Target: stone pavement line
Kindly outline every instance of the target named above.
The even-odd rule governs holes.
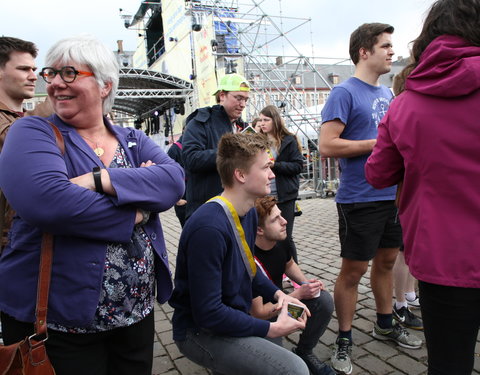
[[[375,313],[375,305],[369,282],[369,271],[362,279],[359,291],[357,310],[353,324],[353,339],[355,344],[352,355],[354,369],[351,375],[395,375],[399,374],[418,375],[426,375],[427,368],[426,364],[427,356],[425,345],[419,351],[401,348],[392,343],[375,340],[371,335]],[[328,290],[333,294],[333,288],[340,266],[337,213],[334,200],[317,198],[299,201],[303,214],[295,218],[294,237],[302,270],[308,275],[318,277],[323,280]],[[211,373],[187,359],[178,350],[172,338],[171,321],[173,310],[167,303],[161,306],[157,305],[155,311],[155,337],[153,375],[205,375]],[[175,260],[180,232],[180,226],[173,209],[161,214],[161,219],[172,272],[174,272]],[[316,348],[315,352],[321,360],[329,360],[331,353],[331,347],[335,341],[338,325],[335,314]],[[294,333],[284,340],[284,346],[290,350],[298,340],[299,333]],[[473,374],[480,375],[480,357],[476,356]],[[480,354],[480,341],[477,340],[476,352]],[[423,338],[423,332],[410,331]]]

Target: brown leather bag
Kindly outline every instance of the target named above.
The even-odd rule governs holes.
[[[19,342],[6,346],[0,346],[0,375],[55,375],[55,371],[47,355],[45,346],[45,342],[48,338],[47,327],[47,322],[48,298],[51,274],[53,251],[53,235],[44,233],[42,239],[41,254],[37,293],[36,310],[35,333]],[[54,132],[57,145],[63,155],[65,152],[65,148],[63,136],[57,127],[52,122],[48,121]]]
[[[0,375],[55,375],[55,371],[52,366],[46,352],[45,342],[48,338],[46,320],[53,251],[53,235],[44,233],[42,241],[41,257],[39,275],[37,297],[36,311],[35,334],[26,338],[21,341],[11,345],[5,346],[0,346]]]

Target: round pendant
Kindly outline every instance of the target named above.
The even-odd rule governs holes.
[[[104,154],[104,149],[100,147],[98,147],[94,149],[95,154],[100,157],[101,156]]]

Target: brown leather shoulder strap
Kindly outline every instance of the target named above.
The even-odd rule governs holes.
[[[40,263],[38,284],[37,293],[36,312],[35,333],[38,335],[46,335],[47,331],[47,324],[46,322],[48,306],[48,299],[51,275],[52,262],[53,258],[53,236],[47,233],[43,233],[42,242]]]
[[[48,300],[51,276],[52,263],[53,259],[53,235],[48,233],[44,233],[42,239],[40,265],[37,291],[36,312],[35,331],[36,335],[47,336],[47,322]],[[48,121],[52,128],[55,134],[56,142],[62,154],[65,154],[65,146],[63,137],[59,129],[52,122]]]
[[[48,121],[54,132],[56,140],[57,145],[59,148],[63,156],[65,153],[65,145],[63,136],[57,126],[55,125],[50,121]]]

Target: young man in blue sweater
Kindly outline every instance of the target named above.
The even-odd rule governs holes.
[[[189,359],[212,370],[216,374],[243,375],[309,374],[309,370],[301,358],[289,351],[265,339],[284,336],[305,327],[309,310],[297,299],[286,295],[257,269],[250,249],[254,247],[257,228],[257,214],[254,208],[255,199],[270,193],[270,182],[274,177],[268,152],[268,141],[260,134],[237,134],[225,134],[220,140],[217,157],[217,166],[224,188],[223,193],[200,207],[188,220],[181,235],[176,264],[175,287],[170,303],[175,309],[172,322],[174,339],[181,352]],[[275,301],[280,312],[275,323],[252,317],[250,313],[252,298],[262,296],[265,301]],[[305,314],[297,320],[288,315],[286,302],[293,302],[305,307]]]

